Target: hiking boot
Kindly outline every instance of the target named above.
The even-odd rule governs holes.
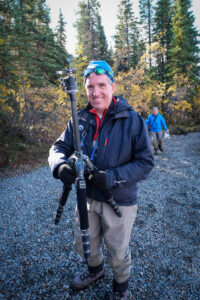
[[[113,281],[113,291],[111,300],[127,300],[129,295],[128,288],[128,280],[125,281],[121,283],[118,283],[114,278]]]
[[[157,147],[154,151],[154,155],[158,155],[158,149]]]
[[[163,152],[163,149],[161,145],[158,146],[158,147],[161,152]]]
[[[80,290],[85,288],[93,282],[97,280],[98,279],[102,278],[104,275],[104,271],[103,269],[96,273],[92,273],[88,270],[84,271],[82,274],[78,274],[73,280],[71,286],[73,290]]]
[[[121,293],[117,291],[115,292],[113,292],[113,294],[111,300],[128,300],[129,293],[127,289],[125,292],[121,292]]]

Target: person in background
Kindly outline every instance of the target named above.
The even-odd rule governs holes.
[[[151,114],[150,114],[146,120],[146,124],[148,129],[149,127],[150,136],[152,145],[154,149],[154,155],[158,155],[158,148],[162,153],[163,151],[163,138],[164,140],[163,132],[163,128],[168,134],[169,132],[169,131],[167,127],[166,122],[163,116],[158,112],[158,108],[156,107],[154,107]]]
[[[130,107],[127,101],[121,97],[113,97],[116,85],[111,67],[104,61],[91,61],[84,73],[84,83],[89,101],[85,108],[78,112],[79,127],[81,138],[82,152],[88,156],[96,167],[98,172],[86,178],[91,258],[87,270],[81,274],[77,274],[71,283],[74,290],[80,290],[85,288],[90,284],[104,275],[104,258],[102,250],[102,243],[103,239],[107,250],[107,261],[112,268],[113,273],[112,292],[111,299],[119,299],[123,300],[128,299],[128,284],[131,266],[131,253],[129,247],[131,232],[137,212],[137,199],[136,201],[137,182],[147,177],[154,165],[154,160],[152,151],[145,122],[142,117]],[[76,175],[73,169],[68,165],[67,160],[74,151],[74,144],[72,120],[70,120],[65,130],[51,148],[49,158],[49,163],[54,177],[61,180],[66,185],[70,185],[74,183]],[[79,255],[83,256],[81,233],[79,226],[79,217],[76,209],[76,221],[75,246]],[[109,191],[119,206],[122,213],[122,217],[118,217],[113,210],[106,202],[105,195],[105,191]]]

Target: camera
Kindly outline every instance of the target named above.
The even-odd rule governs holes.
[[[64,89],[65,92],[69,94],[74,94],[78,92],[77,81],[76,83],[76,78],[71,75],[74,74],[78,71],[76,69],[72,68],[69,69],[65,69],[61,71],[57,71],[56,74],[63,75],[67,75],[69,76],[65,78],[61,78],[61,85]]]

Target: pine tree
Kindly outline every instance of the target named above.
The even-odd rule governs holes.
[[[63,68],[67,68],[69,65],[69,60],[68,62],[69,56],[68,52],[67,54],[66,45],[66,38],[65,27],[66,23],[64,20],[63,14],[62,13],[60,8],[58,24],[56,28],[56,35],[57,47],[59,47],[60,48],[59,53],[60,51],[59,60],[61,65],[62,63],[63,67]]]
[[[121,0],[118,7],[119,11],[118,12],[118,19],[119,21],[116,27],[116,34],[114,37],[115,40],[116,58],[117,59],[116,66],[117,71],[125,71],[130,69],[130,67],[135,67],[140,59],[141,54],[141,43],[139,40],[139,35],[138,24],[134,17],[134,15],[132,7],[132,3],[128,0]]]
[[[50,27],[50,21],[49,10],[46,5],[46,0],[36,0],[34,4],[34,12],[31,17],[35,20],[35,25],[36,31],[32,35],[34,36],[35,44],[32,44],[32,48],[34,52],[34,57],[33,55],[35,65],[34,69],[38,71],[38,76],[40,76],[42,80],[42,84],[45,85],[50,83],[55,84],[57,80],[56,71],[63,68],[67,58],[63,58],[64,54],[65,55],[63,47],[56,39],[56,36]]]
[[[172,13],[171,0],[158,0],[155,7],[154,20],[154,26],[153,30],[156,42],[157,40],[160,44],[165,50],[165,54],[161,53],[157,54],[156,59],[156,79],[162,82],[166,81],[167,66],[169,58],[169,52],[171,47],[172,35]]]
[[[139,7],[141,23],[144,24],[147,32],[148,37],[149,55],[149,66],[151,69],[152,64],[151,53],[152,33],[152,27],[153,13],[153,9],[152,4],[153,0],[139,0]]]
[[[30,96],[31,87],[40,87],[51,84],[55,84],[57,80],[56,71],[64,67],[63,62],[60,58],[61,49],[60,45],[56,42],[55,35],[49,25],[50,23],[49,10],[46,6],[46,0],[9,0],[0,2],[2,14],[1,22],[1,37],[2,47],[0,47],[1,58],[0,69],[2,81],[0,86],[2,97],[1,101],[2,111],[6,109],[13,112],[12,120],[12,125],[7,125],[14,127],[20,126],[26,129],[27,137],[31,141],[31,124],[32,104]],[[14,119],[16,123],[14,124]]]
[[[6,84],[6,82],[8,87],[8,81],[9,83],[8,77],[12,77],[12,73],[9,74],[11,60],[10,41],[10,37],[12,29],[11,12],[11,5],[10,1],[6,2],[0,2],[0,12],[1,10],[0,19],[0,83],[2,84]]]
[[[4,130],[8,134],[11,127],[11,121],[13,118],[14,111],[19,111],[19,106],[15,98],[15,91],[17,88],[17,77],[15,72],[15,68],[13,59],[13,55],[11,47],[12,25],[13,27],[12,16],[13,1],[0,1],[0,12],[1,10],[0,19],[0,137],[2,134],[0,145],[4,136]]]
[[[108,62],[110,64],[112,64],[112,55],[111,57],[108,49],[108,45],[104,30],[103,26],[102,25],[101,17],[99,14],[97,17],[98,26],[97,27],[97,36],[99,37],[96,41],[97,45],[97,49],[98,55],[97,59],[104,60]]]
[[[108,47],[103,27],[101,23],[101,18],[99,14],[99,10],[100,6],[99,2],[96,0],[88,0],[86,1],[80,1],[79,4],[78,18],[75,25],[78,34],[77,36],[78,40],[76,52],[79,57],[86,57],[88,61],[98,59],[102,60],[107,59],[108,61],[109,56],[108,51]]]
[[[60,63],[57,62],[57,57],[59,57],[59,52],[56,47],[55,36],[50,27],[49,11],[45,4],[45,0],[35,0],[31,1],[27,0],[20,0],[17,2],[13,1],[12,17],[14,21],[12,30],[11,43],[13,58],[15,62],[15,69],[19,71],[19,75],[22,69],[32,87],[33,86],[43,86],[50,82],[55,83],[57,78],[54,72],[60,67]],[[20,74],[19,78],[21,78]]]
[[[175,0],[174,15],[172,22],[173,22],[173,34],[172,47],[170,51],[169,67],[169,71],[168,75],[171,80],[176,75],[183,75],[188,78],[191,82],[196,83],[198,79],[199,73],[199,69],[198,65],[199,59],[198,37],[198,33],[194,25],[194,16],[191,10],[191,0]]]
[[[66,41],[65,25],[67,24],[64,20],[64,19],[61,9],[59,11],[59,17],[58,24],[56,28],[57,38],[57,42],[64,47],[65,47]]]

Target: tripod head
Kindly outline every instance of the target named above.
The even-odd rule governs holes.
[[[69,69],[65,69],[61,71],[57,71],[56,74],[65,75],[69,75],[65,78],[61,78],[61,84],[67,94],[74,94],[78,92],[77,84],[76,79],[76,78],[71,75],[77,72],[77,70],[72,68],[71,68]]]

